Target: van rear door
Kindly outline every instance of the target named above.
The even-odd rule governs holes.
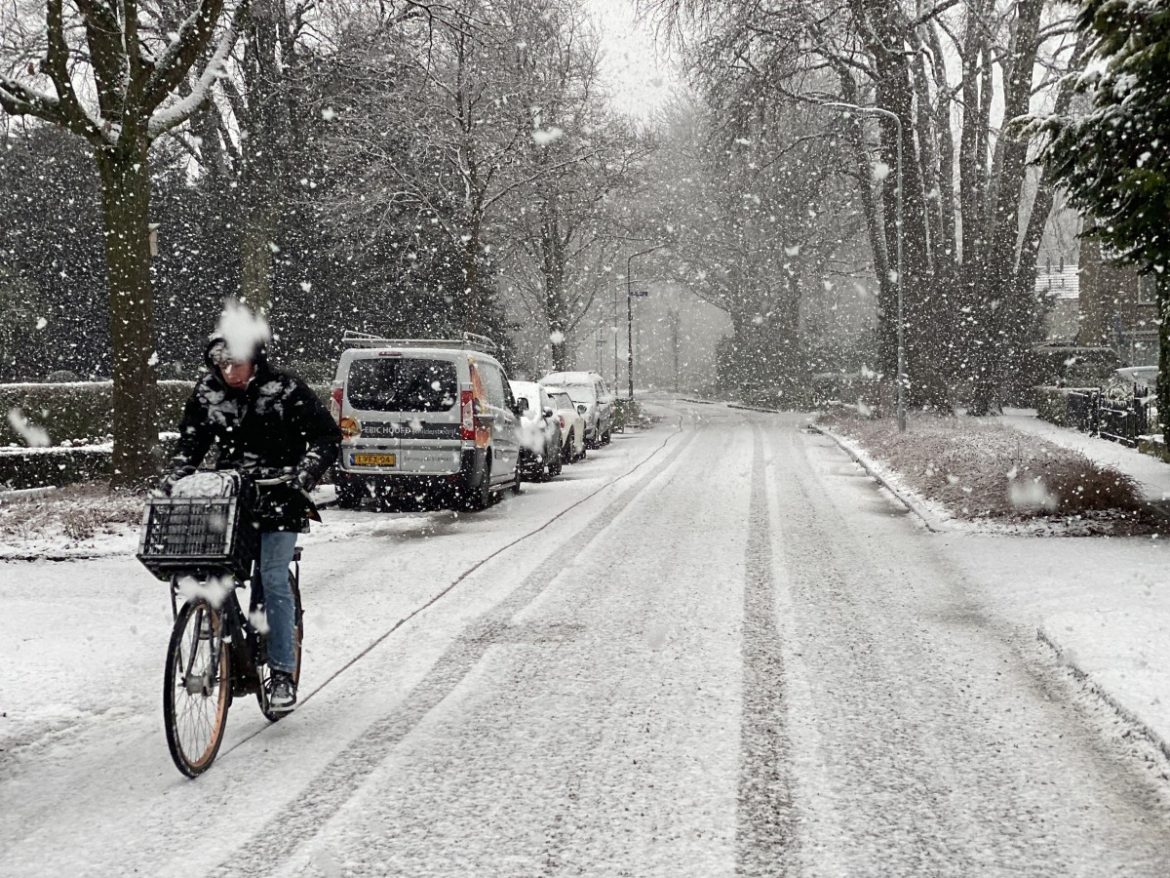
[[[360,433],[343,451],[345,468],[360,471],[429,475],[452,474],[460,471],[460,422],[458,373],[454,356],[444,356],[442,352],[428,352],[418,355],[414,352],[380,351],[374,356],[356,358],[351,362],[345,386],[345,402],[360,425]]]

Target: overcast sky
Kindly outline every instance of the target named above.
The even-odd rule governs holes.
[[[621,111],[640,117],[650,116],[667,99],[678,78],[660,47],[656,47],[651,24],[637,20],[634,0],[583,0],[602,30],[604,52],[603,71],[615,107]]]

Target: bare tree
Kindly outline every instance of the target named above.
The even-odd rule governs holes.
[[[708,93],[735,86],[746,102],[837,100],[887,109],[901,120],[905,222],[896,224],[894,173],[868,192],[864,169],[875,161],[875,145],[858,124],[845,143],[852,150],[879,286],[879,329],[884,373],[892,375],[897,325],[891,255],[900,239],[905,258],[906,339],[913,399],[922,404],[945,407],[950,403],[949,385],[970,384],[975,410],[990,410],[1037,326],[1041,306],[1034,295],[1035,249],[1052,205],[1050,184],[1042,177],[1038,193],[1027,172],[1033,144],[1011,127],[1012,120],[1068,93],[1060,78],[1080,57],[1069,26],[1072,9],[1056,0],[897,0],[792,0],[763,7],[751,2],[716,4],[701,0],[663,0],[655,5],[669,24],[698,32],[699,79]],[[895,124],[884,119],[878,125],[877,160],[892,171],[896,163]],[[825,113],[824,126],[839,126],[839,112]],[[836,89],[825,89],[825,72],[837,78]]]
[[[154,300],[151,281],[149,227],[151,145],[157,138],[183,124],[205,99],[235,42],[238,19],[247,3],[229,4],[227,0],[196,0],[153,3],[134,0],[77,0],[67,8],[62,0],[46,0],[43,29],[32,32],[9,61],[8,73],[0,77],[0,105],[8,114],[35,117],[73,132],[90,143],[100,173],[109,291],[109,312],[113,351],[114,485],[141,484],[155,472],[152,450],[156,445]],[[179,95],[190,72],[197,67],[200,72],[193,88]]]

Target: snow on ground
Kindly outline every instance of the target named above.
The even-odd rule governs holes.
[[[868,457],[859,444],[845,437],[836,437],[938,534],[936,539],[1007,616],[1034,626],[1039,637],[1048,642],[1074,671],[1085,676],[1105,698],[1136,720],[1170,758],[1170,575],[1170,539],[1158,536],[1061,538],[1044,538],[1036,529],[1018,525],[1004,527],[958,522],[941,506],[914,493],[897,473]],[[1041,437],[1133,477],[1149,500],[1170,500],[1170,465],[1124,446],[1041,421],[1029,410],[1009,410],[1001,422],[1015,429]]]
[[[685,414],[647,432],[623,436],[556,479],[475,515],[326,511],[324,524],[305,540],[306,662],[299,710],[287,721],[269,727],[249,699],[234,702],[218,763],[195,783],[179,777],[165,750],[159,696],[170,614],[165,588],[134,561],[129,540],[116,555],[85,561],[0,563],[0,689],[0,803],[0,852],[1,874],[529,874],[547,870],[711,877],[774,863],[776,832],[799,832],[796,855],[809,875],[860,874],[880,860],[895,874],[1157,874],[1156,852],[1170,824],[1131,791],[1141,778],[1114,748],[1103,747],[1049,683],[1055,664],[1033,638],[1038,629],[1119,706],[1169,741],[1170,643],[1167,541],[1144,538],[1047,538],[957,530],[928,534],[826,439],[797,431],[801,418],[675,404]]]
[[[0,562],[0,667],[9,669],[0,676],[0,802],[21,802],[21,808],[0,807],[0,874],[107,874],[129,870],[129,862],[154,864],[154,874],[201,874],[224,854],[213,845],[176,843],[167,807],[206,816],[229,788],[237,807],[209,817],[202,840],[233,832],[244,812],[258,826],[285,801],[269,788],[297,789],[380,714],[387,702],[411,690],[471,618],[496,602],[546,559],[545,537],[553,546],[570,538],[580,521],[629,488],[631,470],[652,457],[677,433],[666,423],[656,431],[615,436],[614,442],[547,484],[525,484],[523,492],[475,515],[444,512],[405,514],[324,510],[324,524],[306,538],[302,580],[306,611],[305,667],[296,722],[274,728],[275,742],[288,733],[313,744],[294,761],[249,755],[259,766],[232,760],[232,750],[269,726],[249,698],[234,702],[216,772],[193,787],[180,777],[167,756],[161,713],[161,679],[171,620],[167,588],[132,558],[138,542],[133,531],[89,544],[107,555],[82,561]],[[386,646],[394,672],[372,682],[364,663],[348,664],[398,626],[401,635]],[[450,620],[443,622],[420,610],[451,588],[457,589]],[[111,833],[111,823],[141,828],[141,834]],[[329,710],[309,711],[313,699],[335,699]],[[509,549],[516,541],[539,530],[542,539]],[[232,779],[241,770],[260,782],[244,785]]]

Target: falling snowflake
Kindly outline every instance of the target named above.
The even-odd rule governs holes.
[[[8,421],[13,430],[31,447],[45,447],[51,444],[48,433],[42,428],[31,423],[24,415],[20,408],[11,408],[8,413]]]
[[[532,135],[535,143],[539,146],[548,146],[565,135],[563,131],[560,127],[551,126],[547,128],[535,130]]]

